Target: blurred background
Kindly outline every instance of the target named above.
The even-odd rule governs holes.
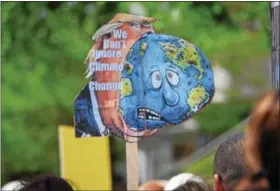
[[[213,146],[208,148],[207,152],[197,151],[210,143],[215,144],[215,140],[224,136],[226,132],[231,132],[233,127],[247,117],[256,98],[270,87],[270,43],[269,2],[2,2],[1,14],[2,34],[2,149],[2,184],[28,174],[33,174],[45,172],[59,174],[58,131],[58,125],[73,125],[73,104],[74,98],[87,81],[83,75],[87,67],[83,63],[86,56],[93,43],[91,38],[95,31],[110,19],[117,13],[128,13],[154,17],[161,20],[155,24],[155,32],[181,37],[197,45],[206,55],[211,62],[215,75],[216,93],[212,103],[204,110],[195,117],[176,127],[166,127],[158,134],[139,143],[140,171],[140,178],[142,182],[149,179],[161,178],[167,176],[172,167],[177,164],[178,170],[191,172],[206,178],[212,176]],[[125,181],[125,151],[124,142],[117,138],[111,138],[112,164],[115,184]],[[188,160],[189,164],[180,162]]]

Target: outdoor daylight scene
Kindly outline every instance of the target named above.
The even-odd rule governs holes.
[[[280,190],[280,117],[280,32],[280,9],[279,2],[191,1],[174,2],[162,1],[144,2],[130,1],[1,1],[1,190],[32,191],[113,190],[118,191],[131,190],[170,191],[207,191],[254,190],[273,191]]]

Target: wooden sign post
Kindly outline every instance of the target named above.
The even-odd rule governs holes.
[[[73,183],[73,187],[77,190],[112,190],[112,183],[111,164],[109,142],[109,137],[101,137],[78,139],[75,138],[75,132],[74,127],[70,126],[59,126],[59,145],[60,167],[60,173],[61,177],[66,179]]]
[[[127,189],[128,191],[133,190],[138,190],[139,184],[139,174],[138,151],[138,143],[132,143],[126,142],[126,159],[127,177]]]

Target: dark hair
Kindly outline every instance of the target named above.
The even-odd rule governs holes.
[[[211,190],[210,186],[207,185],[207,184],[199,182],[193,181],[189,180],[191,181],[188,181],[184,184],[180,186],[173,190],[174,191],[209,191]]]
[[[243,133],[236,133],[227,140],[222,143],[221,143],[216,152],[214,158],[214,164],[213,169],[215,174],[219,174],[221,178],[223,181],[224,185],[227,190],[232,190],[233,188],[241,179],[246,173],[247,170],[246,165],[244,160]]]
[[[261,144],[262,161],[264,167],[267,172],[269,183],[270,181],[270,186],[272,190],[280,190],[280,138],[279,134],[271,133],[265,133],[263,136]]]
[[[23,186],[19,191],[73,191],[72,187],[71,186],[67,181],[62,178],[54,176],[50,176],[44,175],[45,176],[40,176],[27,183],[24,183]]]

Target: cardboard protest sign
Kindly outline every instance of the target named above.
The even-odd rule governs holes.
[[[75,132],[73,126],[59,126],[59,134],[58,141],[59,139],[60,172],[61,177],[70,181],[76,189],[74,190],[112,190],[112,181],[110,149],[109,137],[98,137],[95,139],[90,138],[88,139],[76,139],[74,136]],[[91,152],[93,150],[96,152]]]
[[[87,77],[91,77],[92,81],[84,87],[75,100],[75,128],[77,137],[90,136],[106,136],[113,135],[121,137],[130,142],[135,142],[142,138],[153,134],[167,124],[178,124],[189,118],[198,112],[208,104],[209,104],[214,94],[214,81],[212,69],[209,61],[199,48],[183,39],[167,35],[155,33],[152,24],[156,19],[124,14],[117,14],[110,22],[99,29],[94,36],[95,44],[89,53],[86,62],[88,67],[87,72]]]

